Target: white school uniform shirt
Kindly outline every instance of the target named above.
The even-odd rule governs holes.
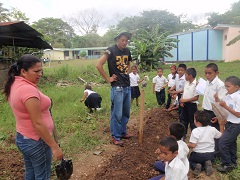
[[[84,90],[84,95],[86,91],[88,93],[87,98],[90,94],[95,93],[97,93],[91,90],[88,89]]]
[[[220,89],[225,90],[226,92],[227,94],[227,91],[225,89],[225,86],[223,82],[217,77],[214,77],[216,78],[212,81],[211,82],[207,81],[206,87],[204,93],[203,101],[202,104],[202,108],[206,110],[212,111],[212,108],[211,103],[216,101],[215,100],[214,95],[220,91]]]
[[[169,74],[167,79],[168,81],[168,87],[173,87],[175,84],[175,79],[171,79],[173,78],[173,75],[171,74]]]
[[[203,127],[198,127],[192,130],[192,133],[191,133],[189,142],[197,144],[197,145],[194,149],[193,147],[193,151],[199,153],[214,152],[215,143],[214,139],[218,139],[220,138],[222,133],[218,131],[215,127],[207,126]]]
[[[235,111],[240,112],[240,91],[238,91],[232,94],[229,94],[222,100],[226,102],[226,105]],[[227,121],[232,123],[239,124],[240,124],[240,118],[237,117],[228,111],[226,109],[227,115],[228,113],[227,120]]]
[[[183,93],[182,98],[184,99],[188,99],[194,97],[198,95],[196,92],[196,79],[193,79],[195,80],[191,83],[188,81],[185,82],[184,90]],[[192,103],[196,103],[198,101],[192,101]]]
[[[185,74],[181,77],[179,77],[179,74],[176,74],[175,82],[176,86],[176,91],[179,91],[184,89],[185,81],[186,83]]]
[[[188,180],[188,175],[187,177],[188,171],[183,163],[179,158],[177,155],[170,163],[166,162],[165,167],[165,180]]]
[[[155,91],[160,92],[161,88],[162,89],[164,85],[165,84],[169,81],[162,75],[160,78],[158,75],[153,78],[153,83],[155,83]]]
[[[137,73],[135,74],[131,72],[129,75],[130,79],[130,85],[131,87],[138,86],[138,82],[140,79],[139,75]]]
[[[189,162],[187,157],[189,152],[189,149],[187,145],[184,141],[180,140],[177,141],[178,145],[178,155],[177,155],[181,161],[182,161],[185,166],[187,171],[189,171]]]

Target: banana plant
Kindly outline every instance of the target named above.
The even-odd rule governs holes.
[[[131,46],[131,50],[133,55],[133,58],[138,60],[139,64],[143,70],[151,70],[157,68],[159,65],[159,63],[164,56],[167,57],[172,57],[172,55],[170,52],[170,50],[177,47],[176,42],[178,42],[178,40],[177,39],[168,37],[169,33],[168,32],[162,33],[159,32],[159,25],[156,26],[156,27],[152,29],[153,30],[149,32],[145,30],[143,30],[137,38],[132,38],[133,44],[133,46]]]

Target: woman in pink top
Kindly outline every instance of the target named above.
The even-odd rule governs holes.
[[[50,98],[41,93],[36,86],[38,83],[42,75],[42,63],[40,59],[32,55],[24,55],[15,63],[11,66],[8,72],[8,78],[4,90],[7,99],[11,107],[16,120],[16,129],[17,133],[16,138],[16,143],[21,152],[22,152],[25,164],[25,173],[24,180],[40,179],[43,180],[50,179],[52,154],[56,160],[62,159],[63,155],[62,151],[52,136],[52,132],[54,128],[53,122],[49,110],[51,103]]]

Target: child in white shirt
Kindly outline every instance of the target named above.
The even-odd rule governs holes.
[[[153,78],[153,93],[156,94],[156,98],[159,106],[162,106],[165,102],[165,87],[166,87],[168,83],[167,79],[163,76],[163,70],[162,68],[158,68],[157,74],[158,75]]]
[[[168,82],[168,88],[167,93],[168,91],[168,96],[167,100],[166,109],[168,109],[170,107],[172,99],[171,95],[170,90],[174,85],[175,87],[175,82],[177,71],[176,65],[171,65],[170,68],[171,73],[169,74],[167,78]]]
[[[134,64],[131,68],[132,72],[129,75],[130,80],[131,94],[131,104],[135,98],[136,100],[136,106],[139,106],[138,97],[140,96],[140,92],[139,88],[138,83],[142,82],[142,80],[140,80],[140,78],[137,72],[137,66],[135,65]]]
[[[206,111],[198,110],[194,115],[194,122],[197,128],[193,129],[190,138],[188,145],[189,148],[193,148],[193,150],[189,158],[190,167],[194,170],[194,175],[199,175],[202,169],[205,169],[206,173],[207,176],[211,175],[213,171],[212,168],[212,162],[214,158],[214,148],[215,144],[214,140],[216,137],[216,139],[220,138],[224,130],[224,123],[219,121],[220,128],[220,132],[215,128],[210,126],[210,117]]]
[[[89,110],[89,113],[93,113],[93,108],[96,112],[97,109],[101,108],[101,103],[102,99],[100,95],[97,93],[93,91],[92,92],[92,88],[88,83],[85,87],[83,98],[79,101],[82,102],[84,101],[86,107],[87,106]]]
[[[165,137],[160,141],[159,152],[161,157],[165,164],[165,175],[158,176],[150,179],[151,180],[187,180],[188,178],[187,173],[188,175],[188,170],[187,168],[179,157],[178,154],[179,146],[175,138],[170,136],[166,137]]]
[[[240,80],[238,77],[234,76],[229,76],[225,81],[225,85],[227,92],[227,96],[224,97],[223,100],[220,100],[219,105],[226,109],[228,114],[227,119],[227,123],[225,124],[225,128],[224,132],[219,141],[219,147],[221,160],[222,164],[221,166],[217,168],[217,170],[224,173],[229,172],[233,170],[233,168],[237,168],[237,138],[240,133],[240,93],[239,89],[240,85]]]
[[[189,149],[187,145],[182,139],[185,133],[185,129],[182,123],[178,122],[174,122],[170,124],[169,127],[170,136],[174,137],[177,141],[178,145],[178,155],[177,155],[181,161],[182,161],[185,166],[187,171],[189,171],[189,162],[187,157],[189,152]],[[159,171],[160,173],[165,174],[165,165],[163,161],[163,157],[160,156],[158,161],[155,162],[154,165],[155,170]],[[160,153],[160,151],[158,148],[155,153]],[[159,177],[163,175],[158,176]],[[155,177],[154,177],[154,178],[158,179]]]

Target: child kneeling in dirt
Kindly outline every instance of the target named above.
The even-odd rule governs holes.
[[[188,175],[188,170],[178,155],[178,144],[175,138],[170,136],[166,137],[164,137],[160,142],[159,150],[161,157],[162,157],[165,164],[165,176],[164,174],[160,176],[151,179],[160,180],[176,180],[174,179],[183,180],[187,180],[188,178],[187,173]]]
[[[173,137],[177,140],[178,148],[178,153],[177,155],[178,157],[183,163],[187,172],[189,171],[189,162],[187,157],[189,152],[189,147],[188,149],[187,145],[182,139],[185,133],[185,128],[183,124],[179,122],[174,122],[170,124],[168,128],[169,128],[170,136]],[[154,168],[162,174],[150,179],[152,180],[158,180],[165,175],[165,165],[163,159],[165,158],[162,156],[159,157],[160,160],[156,161],[154,164]],[[155,153],[159,154],[160,153],[161,153],[160,149],[157,149]]]
[[[171,100],[172,98],[171,103],[170,107],[166,110],[169,112],[173,111],[174,110],[178,110],[179,106],[178,98],[177,94],[173,94],[175,95],[171,95]]]
[[[189,160],[190,166],[194,171],[194,175],[199,175],[202,169],[205,169],[206,175],[209,176],[213,173],[212,166],[212,162],[214,158],[214,150],[215,144],[214,139],[216,139],[220,138],[224,130],[224,123],[223,121],[219,121],[220,128],[220,132],[214,127],[210,127],[210,121],[211,119],[208,113],[204,111],[200,110],[198,110],[194,115],[194,122],[197,128],[193,129],[190,138],[188,145],[189,148],[193,148],[193,150],[190,155]]]
[[[100,95],[97,93],[93,91],[92,92],[92,88],[91,86],[87,84],[85,88],[83,98],[79,101],[81,102],[85,101],[85,106],[87,106],[89,110],[89,113],[93,113],[93,109],[95,109],[96,110],[101,108],[101,103],[102,99]]]

